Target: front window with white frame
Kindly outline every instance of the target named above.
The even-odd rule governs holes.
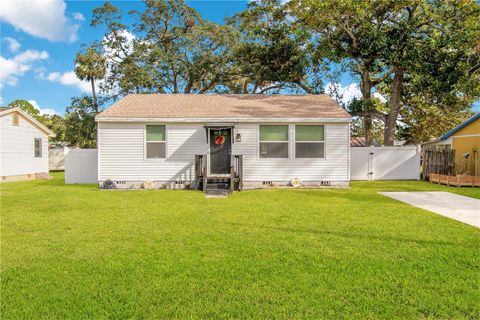
[[[148,159],[161,158],[165,158],[166,153],[165,134],[165,125],[146,125],[146,158]]]
[[[289,140],[288,129],[288,125],[259,125],[259,142],[260,158],[288,158],[288,150]]]
[[[295,125],[295,158],[325,158],[325,144],[324,125]]]

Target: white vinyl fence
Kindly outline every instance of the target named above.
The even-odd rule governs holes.
[[[419,180],[420,176],[420,147],[414,146],[398,146],[394,147],[351,147],[350,176],[350,180]],[[68,149],[65,153],[65,184],[98,183],[98,168],[97,149]]]
[[[65,184],[74,184],[97,183],[98,180],[97,149],[70,149],[66,152],[64,161],[65,167]]]
[[[65,154],[68,152],[69,148],[67,147],[55,147],[57,148],[53,148],[49,149],[49,170],[51,171],[60,170],[64,170],[64,164]]]
[[[393,147],[352,147],[351,151],[350,180],[419,180],[420,176],[420,147],[416,146],[395,146]]]

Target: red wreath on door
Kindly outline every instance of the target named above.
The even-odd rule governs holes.
[[[225,136],[223,135],[218,135],[215,139],[215,144],[218,145],[223,145],[225,141]]]

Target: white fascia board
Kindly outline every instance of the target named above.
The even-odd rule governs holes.
[[[7,115],[11,113],[17,112],[23,116],[27,121],[29,121],[35,126],[42,131],[44,131],[48,137],[55,137],[56,135],[49,129],[44,125],[35,119],[19,107],[13,107],[15,108],[10,108],[1,112],[0,111],[0,116],[1,116]]]
[[[248,123],[283,123],[281,122],[290,123],[300,122],[313,123],[326,123],[330,122],[341,123],[349,123],[353,120],[350,118],[131,118],[109,117],[97,117],[96,122],[139,122],[146,123],[144,122],[178,123],[195,123],[218,122]]]

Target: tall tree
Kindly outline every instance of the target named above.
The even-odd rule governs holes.
[[[65,121],[65,140],[68,145],[83,148],[96,148],[96,128],[95,117],[99,110],[101,110],[101,106],[103,103],[103,99],[98,99],[98,107],[91,96],[83,95],[79,97],[72,97],[70,106],[66,108]]]
[[[186,5],[184,1],[145,0],[145,10],[141,12],[129,12],[136,21],[133,25],[128,26],[122,23],[122,16],[120,10],[107,2],[101,7],[94,10],[91,26],[104,26],[106,32],[100,46],[107,57],[107,73],[104,90],[114,91],[116,95],[123,95],[131,92],[188,93],[202,93],[216,91],[219,85],[225,82],[228,43],[233,41],[231,27],[220,25],[203,20],[195,10]]]
[[[64,119],[61,115],[55,114],[50,115],[46,114],[47,115],[41,115],[39,121],[42,123],[53,132],[55,133],[55,137],[49,138],[49,145],[61,145],[65,143],[65,132],[66,128]]]
[[[288,13],[279,0],[264,0],[260,1],[250,2],[246,10],[234,16],[229,22],[240,36],[237,44],[231,48],[231,52],[235,66],[232,71],[239,79],[238,87],[230,86],[235,92],[248,93],[264,93],[296,88],[311,93],[324,90],[322,84],[316,86],[309,82],[307,73],[314,70],[309,69],[310,63],[308,45],[309,35],[304,32],[295,32],[292,25],[292,21],[287,18]]]
[[[353,2],[344,0],[336,1],[293,0],[290,4],[300,24],[312,29],[319,34],[319,42],[327,55],[346,62],[351,65],[351,70],[359,74],[365,110],[368,115],[376,116],[385,122],[384,139],[385,145],[393,145],[398,117],[406,106],[406,84],[412,79],[420,79],[424,82],[422,87],[434,96],[443,96],[443,92],[454,93],[450,96],[474,96],[478,81],[478,76],[471,70],[478,70],[478,62],[473,49],[478,45],[478,25],[479,5],[472,1],[447,1],[409,0],[403,1],[373,0]],[[371,94],[373,86],[390,98],[386,112],[372,111]],[[431,70],[442,70],[445,64],[452,68],[442,76],[443,86],[434,86],[440,82],[428,76]],[[364,124],[368,127],[368,116]]]
[[[342,64],[360,79],[360,88],[362,95],[362,103],[356,105],[363,108],[355,108],[355,115],[363,117],[364,130],[367,146],[372,144],[372,117],[380,116],[374,108],[376,104],[371,100],[374,87],[390,74],[380,59],[384,34],[381,23],[386,13],[385,6],[367,1],[327,0],[323,1],[307,0],[293,0],[286,5],[290,8],[291,15],[296,19],[295,25],[300,29],[307,29],[313,32],[312,42],[318,56],[323,56],[332,61]]]
[[[387,37],[387,44],[382,60],[392,68],[394,75],[384,85],[379,87],[385,95],[390,97],[390,107],[385,117],[385,129],[384,138],[387,145],[393,144],[399,115],[413,125],[422,127],[423,133],[434,131],[428,129],[442,127],[434,125],[427,129],[428,121],[424,116],[441,113],[448,124],[447,114],[454,123],[461,118],[456,116],[469,108],[472,102],[480,96],[479,54],[478,49],[480,34],[480,23],[478,17],[480,13],[480,6],[473,1],[404,1],[392,7],[385,21],[385,33]],[[409,130],[417,133],[416,137],[428,138],[424,135],[418,135],[419,131]],[[418,117],[416,122],[412,115]]]
[[[75,62],[76,66],[75,69],[75,73],[79,79],[89,81],[91,85],[93,100],[97,114],[98,112],[98,105],[95,88],[95,80],[98,80],[104,78],[106,71],[105,61],[105,57],[100,53],[93,47],[91,47],[86,49],[84,53],[79,52],[76,56]]]

